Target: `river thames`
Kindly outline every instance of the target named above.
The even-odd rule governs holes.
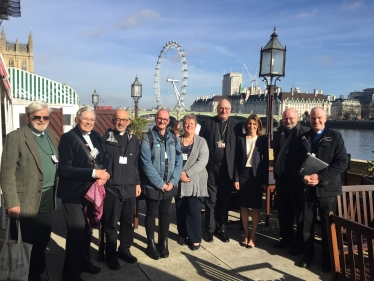
[[[347,151],[347,153],[351,154],[351,159],[368,160],[374,160],[374,153],[372,152],[374,149],[374,131],[370,130],[364,130],[342,129],[334,129],[341,133],[343,137]]]

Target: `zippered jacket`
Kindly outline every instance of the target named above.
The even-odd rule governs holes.
[[[127,138],[127,147],[122,146],[119,134],[116,130],[108,129],[102,137],[102,140],[105,145],[107,153],[112,165],[112,176],[108,185],[106,185],[106,191],[123,200],[127,198],[136,197],[136,185],[140,185],[140,181],[138,167],[139,145],[140,142],[136,136],[127,131],[121,138]],[[121,156],[126,157],[127,164],[120,164],[119,160]]]

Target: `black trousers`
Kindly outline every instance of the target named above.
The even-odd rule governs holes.
[[[192,197],[175,198],[176,208],[177,228],[179,236],[183,238],[187,238],[188,237],[191,243],[200,243],[202,238],[201,218],[201,214],[202,200],[200,197],[196,197],[190,196]]]
[[[213,163],[211,168],[209,172],[207,185],[208,189],[208,193],[209,197],[205,201],[205,231],[208,232],[213,233],[216,229],[224,231],[228,220],[228,213],[230,205],[231,190],[233,189],[232,181],[229,176],[228,171],[228,166],[220,163]]]
[[[146,211],[145,224],[147,239],[154,239],[155,225],[155,219],[159,214],[159,237],[168,237],[169,228],[170,222],[170,215],[169,211],[172,199],[156,200],[146,197]]]
[[[105,229],[106,237],[106,244],[105,253],[106,251],[107,260],[112,260],[117,258],[117,238],[118,222],[120,222],[119,236],[120,244],[118,251],[118,255],[125,255],[130,253],[129,249],[133,243],[134,229],[132,224],[133,220],[134,209],[136,201],[136,197],[129,198],[122,200],[115,196],[107,192],[104,202],[104,206],[103,221]]]
[[[276,191],[278,210],[278,217],[280,232],[280,237],[284,240],[295,242],[295,245],[302,246],[303,240],[303,215],[304,201],[302,192],[302,188],[294,186],[292,183],[293,177],[288,175],[279,176],[276,181]],[[296,220],[296,235],[294,229],[294,223]]]
[[[29,276],[29,280],[36,280],[36,278],[44,272],[46,266],[45,251],[50,239],[54,207],[53,204],[53,188],[52,188],[42,193],[42,196],[38,212],[36,216],[29,218],[20,218],[20,223],[22,238],[23,242],[33,244],[30,261]],[[16,221],[12,217],[11,222],[11,239],[16,241],[18,237],[17,232]]]
[[[63,201],[62,204],[63,213],[65,220],[67,228],[66,242],[65,253],[65,258],[64,262],[63,273],[64,280],[68,280],[74,276],[80,276],[83,266],[87,265],[91,260],[90,247],[92,232],[88,224],[84,213],[82,204],[69,203]]]
[[[325,214],[326,210],[333,211],[335,214],[337,210],[337,200],[336,196],[330,197],[317,197],[315,189],[317,187],[309,187],[309,191],[305,203],[304,225],[303,230],[303,236],[305,247],[305,254],[314,257],[314,226],[316,215],[316,203],[319,210],[321,227],[322,241],[322,260],[328,260],[330,259],[328,243],[328,238],[326,225]]]

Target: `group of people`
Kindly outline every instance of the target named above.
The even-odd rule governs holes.
[[[130,251],[134,234],[132,223],[136,197],[143,193],[146,205],[145,225],[147,240],[147,254],[154,260],[169,257],[168,242],[171,202],[175,199],[177,227],[180,245],[187,245],[192,251],[200,249],[201,241],[212,242],[215,236],[225,243],[230,240],[227,230],[228,215],[231,193],[236,190],[244,231],[242,246],[249,248],[255,247],[257,226],[262,205],[262,193],[268,187],[269,169],[268,142],[262,131],[262,122],[257,115],[249,115],[243,130],[242,124],[230,116],[231,105],[228,99],[222,99],[217,107],[217,116],[205,120],[196,135],[198,123],[195,114],[186,114],[182,122],[183,134],[177,124],[172,132],[167,129],[170,119],[169,111],[162,109],[158,111],[155,118],[155,126],[140,140],[127,129],[131,122],[126,110],[116,110],[113,120],[114,129],[108,129],[102,137],[94,130],[95,112],[91,107],[84,106],[78,110],[75,120],[77,124],[73,129],[62,135],[59,144],[55,135],[48,127],[51,110],[45,102],[39,101],[32,102],[28,107],[29,124],[8,134],[5,141],[1,164],[2,169],[1,184],[7,212],[11,220],[11,234],[14,239],[17,235],[15,219],[20,219],[23,241],[33,244],[30,263],[29,281],[44,281],[41,276],[45,269],[45,250],[50,239],[53,211],[55,207],[55,195],[62,200],[62,209],[67,229],[63,277],[65,281],[80,281],[82,272],[99,273],[102,269],[91,262],[90,249],[92,230],[88,215],[90,202],[85,195],[92,186],[106,187],[102,213],[98,210],[106,237],[105,251],[107,264],[110,269],[117,270],[121,268],[118,258],[132,264],[138,260]],[[274,137],[274,170],[278,200],[278,210],[281,240],[273,247],[280,248],[291,246],[290,254],[305,254],[299,265],[307,268],[314,259],[314,224],[316,203],[320,211],[336,209],[336,195],[341,194],[340,173],[346,169],[347,156],[340,133],[325,128],[326,115],[322,108],[314,108],[310,114],[311,130],[300,127],[295,109],[287,109],[283,114],[282,123]],[[317,157],[328,163],[329,167],[317,174],[300,176],[297,171],[308,153],[315,153]],[[322,217],[323,269],[329,260],[326,228]],[[205,201],[205,230],[203,237],[201,211]],[[252,225],[250,233],[248,226],[248,208],[252,208]],[[154,237],[156,230],[155,218],[159,218],[157,244]],[[296,235],[293,228],[295,218],[297,226]],[[117,238],[120,242],[117,250]]]

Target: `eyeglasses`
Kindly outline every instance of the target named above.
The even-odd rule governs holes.
[[[125,119],[115,118],[115,121],[118,122],[123,122],[127,123],[129,120],[130,119]]]
[[[82,121],[87,122],[95,122],[95,119],[85,118],[81,118]]]
[[[232,109],[228,107],[227,107],[219,107],[219,110],[223,110],[228,111]]]
[[[42,119],[46,121],[48,121],[50,118],[50,116],[42,116],[34,115],[30,117],[33,119],[31,120],[36,120],[40,121]]]
[[[284,117],[283,120],[286,121],[288,120],[292,122],[295,118],[291,117],[291,118]]]
[[[157,120],[163,122],[168,122],[169,120],[169,119],[158,117],[157,116]]]

